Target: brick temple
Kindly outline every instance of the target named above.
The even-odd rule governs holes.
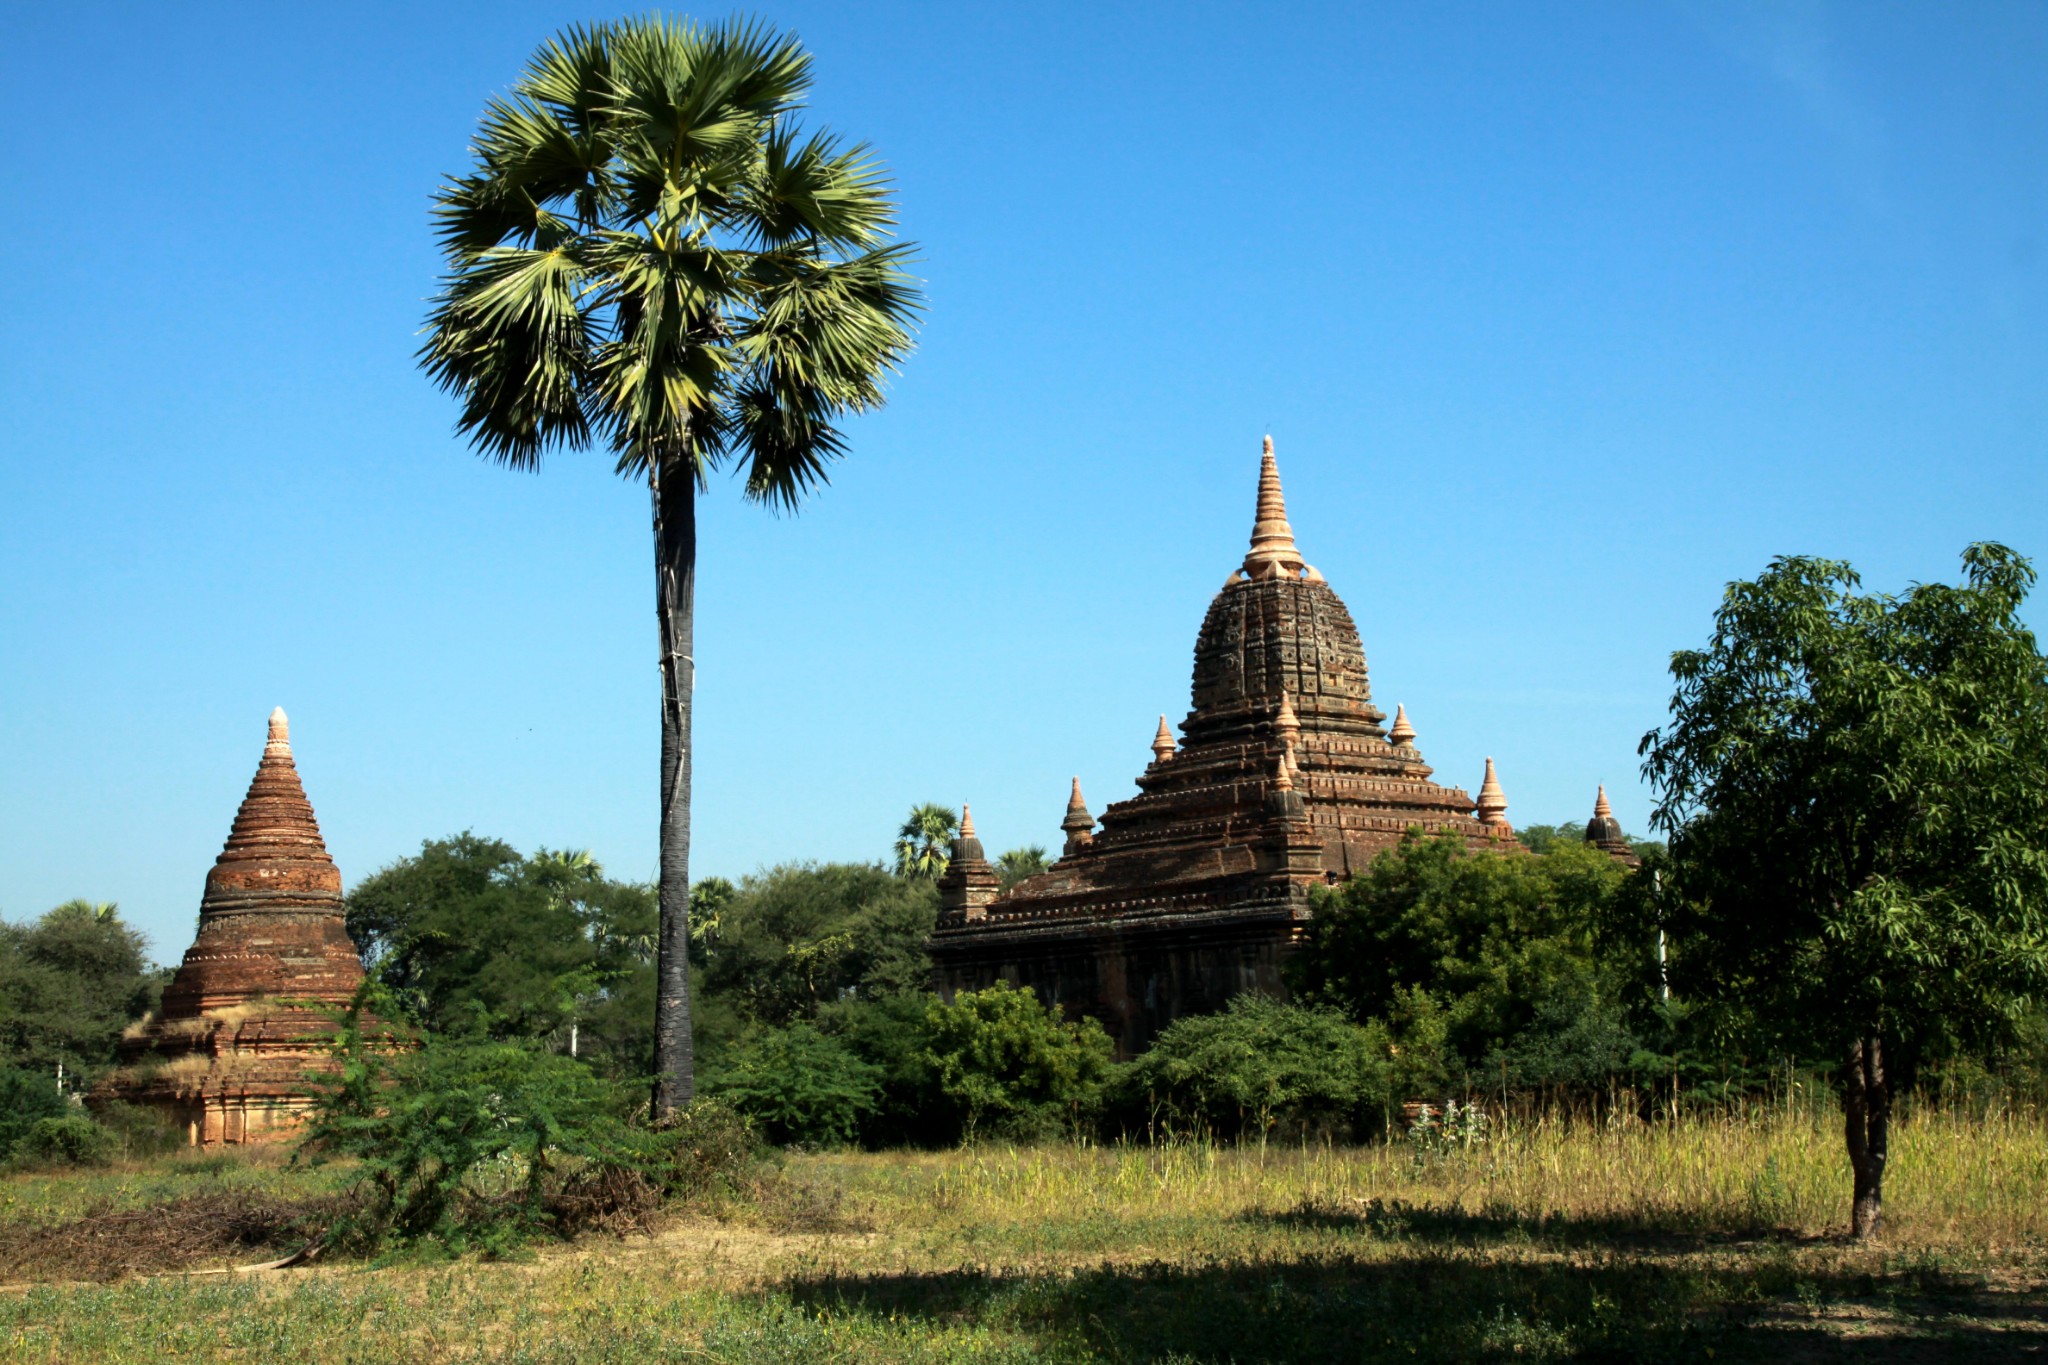
[[[293,761],[285,712],[272,712],[262,758],[218,859],[206,879],[197,935],[164,995],[160,1012],[122,1041],[119,1068],[96,1094],[159,1108],[180,1123],[192,1145],[255,1143],[291,1135],[311,1101],[306,1075],[335,1066],[328,1049],[337,1029],[328,1010],[348,1003],[365,974],[345,926],[341,876],[323,840]]]
[[[1517,848],[1491,758],[1477,798],[1434,781],[1403,707],[1391,722],[1373,702],[1361,638],[1343,601],[1297,550],[1269,437],[1263,451],[1250,549],[1209,606],[1194,647],[1192,701],[1177,742],[1163,715],[1135,797],[1106,807],[1098,827],[1075,780],[1062,828],[1067,838],[1054,866],[1003,893],[968,819],[941,884],[942,910],[930,944],[942,995],[1004,981],[1033,988],[1044,1001],[1099,1018],[1126,1057],[1142,1050],[1172,1019],[1216,1010],[1242,991],[1284,995],[1281,963],[1311,917],[1310,890],[1361,870],[1411,829],[1456,835],[1475,848]]]

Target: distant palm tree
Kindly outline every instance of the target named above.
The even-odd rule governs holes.
[[[916,879],[933,880],[944,874],[950,860],[950,843],[958,825],[958,816],[947,807],[928,803],[913,808],[899,830],[899,836],[895,844],[896,868],[898,875]]]
[[[793,509],[846,447],[835,420],[882,403],[881,380],[906,355],[920,296],[904,268],[909,246],[885,241],[895,216],[881,170],[867,147],[799,131],[793,113],[810,84],[810,57],[794,39],[739,19],[713,27],[655,17],[567,29],[536,52],[507,98],[490,100],[472,145],[475,166],[440,189],[435,210],[449,269],[431,311],[422,365],[463,403],[459,426],[483,455],[529,470],[550,450],[604,446],[620,474],[650,487],[662,697],[660,912],[653,1113],[664,1118],[694,1093],[688,976],[688,867],[696,500],[711,470],[736,462],[749,499]]]
[[[1021,881],[1044,871],[1049,866],[1047,849],[1043,846],[1033,845],[1007,851],[1000,856],[995,866],[1001,890],[1006,891]]]

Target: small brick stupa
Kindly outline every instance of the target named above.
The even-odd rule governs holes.
[[[337,1027],[323,1008],[345,1005],[365,976],[345,926],[341,876],[327,850],[292,759],[285,712],[274,710],[261,762],[204,888],[197,935],[163,998],[161,1012],[122,1041],[120,1067],[98,1093],[166,1111],[182,1125],[192,1145],[257,1143],[291,1135],[310,1103],[307,1074],[333,1067],[328,1047]]]
[[[999,980],[1031,987],[1045,1000],[1100,1019],[1124,1056],[1141,1051],[1172,1019],[1219,1009],[1240,992],[1284,995],[1282,964],[1312,915],[1310,889],[1361,871],[1412,829],[1458,837],[1476,849],[1516,849],[1505,795],[1489,758],[1478,797],[1433,781],[1404,708],[1390,726],[1372,699],[1360,635],[1344,603],[1296,547],[1269,438],[1262,455],[1250,548],[1209,607],[1194,648],[1190,709],[1177,744],[1163,716],[1135,797],[1108,806],[1098,829],[1075,780],[1063,822],[1062,858],[1049,869],[997,894],[992,877],[982,876],[979,840],[955,844],[956,876],[941,882],[941,914],[930,944],[942,993],[983,988]]]

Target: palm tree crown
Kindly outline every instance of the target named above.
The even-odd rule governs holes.
[[[943,805],[925,803],[913,808],[899,829],[899,836],[894,845],[897,875],[919,879],[936,879],[945,873],[950,861],[950,843],[958,825],[958,815]]]
[[[792,116],[809,85],[811,60],[794,39],[742,20],[708,28],[685,21],[653,18],[571,29],[539,49],[509,97],[490,101],[472,147],[476,167],[442,187],[435,210],[450,271],[435,301],[421,358],[434,378],[462,400],[461,428],[482,451],[512,466],[533,466],[548,448],[608,444],[623,474],[645,477],[677,462],[698,481],[730,455],[742,459],[749,496],[792,507],[844,447],[832,418],[880,403],[879,379],[905,355],[919,295],[904,266],[911,245],[883,241],[895,222],[891,197],[869,148],[798,129]]]

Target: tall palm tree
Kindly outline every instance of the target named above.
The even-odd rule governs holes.
[[[905,267],[910,244],[886,241],[895,219],[889,189],[869,148],[798,128],[793,114],[810,83],[810,58],[794,38],[742,20],[711,27],[657,16],[566,30],[537,50],[508,97],[489,102],[472,145],[474,166],[438,191],[435,211],[449,270],[434,301],[421,363],[463,405],[458,425],[481,453],[513,468],[534,469],[547,451],[604,446],[622,476],[648,485],[652,510],[662,703],[660,887],[654,1114],[665,1117],[694,1094],[687,964],[689,803],[696,497],[713,469],[736,465],[749,499],[792,510],[845,447],[835,420],[882,403],[881,380],[906,355],[920,296]]]
[[[909,878],[933,881],[943,875],[949,865],[951,840],[958,826],[959,817],[947,807],[933,803],[925,803],[912,808],[899,830],[899,836],[894,845],[897,875]]]

